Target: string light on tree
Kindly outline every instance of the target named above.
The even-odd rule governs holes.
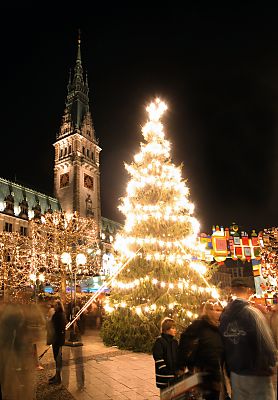
[[[119,208],[125,216],[125,224],[123,230],[117,235],[114,247],[122,263],[129,257],[133,257],[127,268],[122,271],[114,282],[107,308],[111,313],[102,326],[104,342],[124,347],[121,338],[128,336],[128,347],[149,352],[154,337],[158,334],[159,321],[165,316],[172,316],[184,325],[198,314],[201,301],[205,298],[218,295],[215,289],[206,290],[205,286],[207,270],[206,266],[197,260],[201,250],[197,240],[200,224],[193,215],[194,206],[189,197],[189,189],[182,177],[182,167],[173,165],[170,154],[171,146],[169,141],[165,139],[164,129],[161,119],[167,109],[166,103],[156,98],[147,108],[148,119],[142,130],[144,142],[140,143],[140,152],[134,156],[134,160],[130,165],[124,164],[130,178],[127,185],[126,196],[122,199]],[[142,337],[140,345],[136,337],[132,339],[126,330],[139,329]],[[112,332],[116,329],[118,333],[116,339]]]
[[[0,282],[3,292],[4,301],[8,302],[16,300],[17,301],[19,296],[24,292],[24,290],[29,283],[29,276],[31,267],[30,264],[30,242],[29,237],[23,236],[16,232],[0,232]]]
[[[66,291],[66,279],[67,273],[65,264],[61,261],[61,255],[66,252],[71,256],[75,256],[80,253],[87,254],[87,261],[86,268],[76,270],[77,285],[83,279],[98,272],[100,268],[100,257],[95,257],[95,252],[90,250],[95,248],[98,240],[97,227],[94,219],[81,217],[76,213],[71,214],[62,212],[55,212],[53,213],[46,213],[38,223],[36,220],[31,221],[31,240],[33,248],[32,264],[37,271],[44,274],[46,283],[49,284],[65,297]]]
[[[65,272],[65,268],[60,259],[62,252],[69,251],[75,253],[87,253],[87,268],[77,269],[77,277],[78,283],[86,276],[94,275],[100,270],[101,258],[101,253],[97,253],[98,249],[98,231],[95,220],[91,218],[82,218],[76,213],[71,214],[60,212],[47,213],[40,218],[31,220],[29,227],[29,236],[23,236],[16,232],[0,232],[0,283],[3,290],[5,301],[18,301],[18,297],[23,298],[25,302],[31,300],[29,292],[29,299],[27,287],[36,289],[34,299],[42,295],[43,290],[40,290],[44,283],[53,286],[55,290],[61,293],[66,291]]]

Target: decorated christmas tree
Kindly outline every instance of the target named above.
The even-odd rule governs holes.
[[[124,228],[116,239],[115,248],[119,256],[119,265],[126,265],[112,282],[111,294],[105,306],[106,314],[101,333],[105,343],[139,351],[150,351],[154,340],[159,333],[160,322],[165,315],[174,318],[181,330],[193,319],[197,317],[202,301],[213,296],[217,297],[216,290],[208,285],[206,265],[200,260],[200,247],[197,240],[199,229],[199,223],[193,216],[194,205],[189,201],[189,190],[181,175],[182,167],[177,167],[171,162],[169,141],[165,139],[161,117],[167,108],[164,102],[157,99],[147,107],[149,118],[142,131],[145,142],[140,144],[140,151],[134,158],[134,162],[125,166],[131,178],[128,184],[126,196],[121,201],[120,209],[126,217]]]

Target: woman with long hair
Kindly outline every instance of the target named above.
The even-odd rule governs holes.
[[[191,372],[204,372],[204,380],[202,385],[203,399],[208,400],[219,400],[222,384],[222,367],[224,356],[224,349],[221,336],[218,328],[220,315],[222,311],[222,306],[212,298],[204,303],[199,317],[190,324],[181,335],[179,345],[179,349],[178,353],[180,369],[187,369]]]

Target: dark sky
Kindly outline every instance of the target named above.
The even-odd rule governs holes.
[[[117,209],[119,198],[124,195],[128,178],[123,163],[131,161],[142,139],[141,126],[146,122],[145,105],[156,95],[167,101],[169,109],[163,121],[167,138],[171,141],[173,161],[176,165],[184,163],[183,177],[187,179],[196,208],[195,214],[202,224],[202,231],[209,232],[212,224],[228,225],[234,221],[247,230],[278,225],[278,186],[277,134],[278,126],[278,8],[256,7],[251,3],[241,6],[223,4],[222,8],[203,6],[201,2],[187,2],[183,11],[175,4],[156,9],[138,2],[130,9],[117,3],[117,8],[105,3],[97,8],[90,2],[76,2],[75,6],[65,5],[65,9],[49,6],[39,11],[30,3],[2,7],[0,15],[1,51],[0,87],[1,91],[1,141],[0,176],[7,179],[15,179],[43,192],[53,194],[53,177],[54,143],[64,108],[69,69],[74,66],[76,55],[77,29],[82,31],[82,62],[89,78],[91,109],[96,132],[101,148],[101,181],[102,215],[123,222],[123,217]]]

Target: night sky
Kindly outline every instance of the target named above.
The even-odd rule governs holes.
[[[53,187],[54,142],[59,129],[66,98],[69,69],[74,67],[77,48],[77,30],[81,29],[82,68],[88,72],[91,109],[95,130],[101,149],[101,181],[102,215],[123,223],[123,216],[118,210],[119,198],[124,195],[129,177],[124,168],[124,162],[130,163],[142,140],[141,127],[146,121],[145,105],[157,95],[167,102],[169,108],[163,120],[166,136],[172,144],[172,160],[176,165],[183,163],[183,177],[188,180],[192,200],[196,207],[195,215],[200,221],[202,231],[210,232],[213,224],[226,226],[236,221],[245,231],[278,225],[278,135],[278,8],[257,7],[250,4],[238,7],[225,5],[221,8],[204,8],[199,1],[187,2],[182,12],[177,5],[158,9],[136,5],[131,9],[118,4],[116,9],[104,2],[103,8],[80,2],[66,8],[48,7],[39,11],[30,3],[1,7],[1,69],[0,73],[1,103],[1,143],[0,176],[52,195]]]

